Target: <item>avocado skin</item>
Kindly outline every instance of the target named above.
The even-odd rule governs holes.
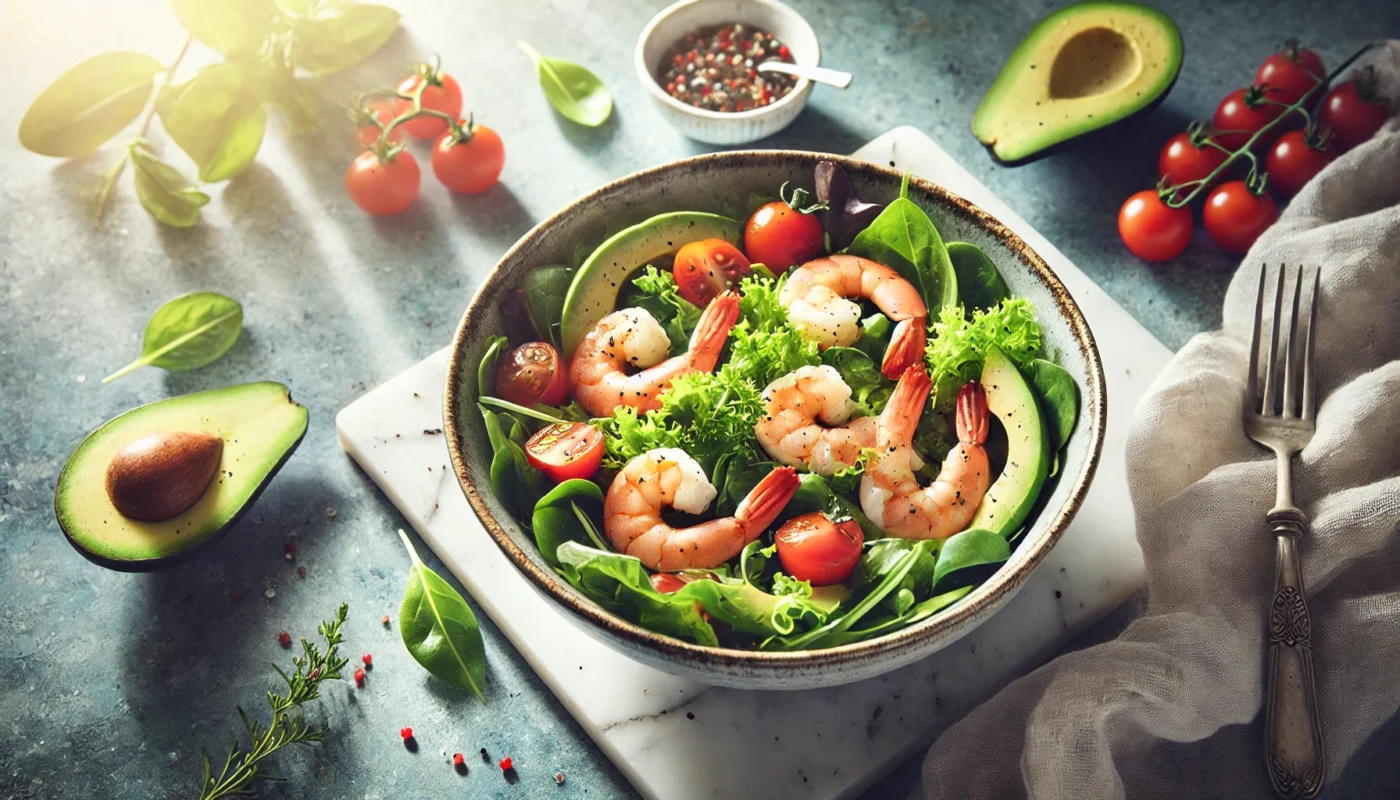
[[[242,504],[217,531],[208,535],[200,542],[173,554],[144,559],[112,559],[90,551],[69,531],[62,506],[61,491],[72,465],[71,456],[58,477],[55,501],[55,514],[65,538],[76,551],[89,561],[99,566],[116,571],[131,573],[151,572],[175,566],[203,552],[212,544],[225,536],[256,502],[264,490],[303,441],[310,424],[302,425],[299,433]],[[147,406],[160,404],[176,397],[136,407],[100,425],[99,430],[124,416]],[[287,393],[287,402],[298,405],[291,397],[290,390],[283,386]],[[112,513],[118,513],[113,506]]]

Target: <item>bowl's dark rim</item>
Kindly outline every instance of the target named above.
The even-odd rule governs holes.
[[[924,621],[875,639],[821,650],[776,652],[701,646],[658,634],[626,621],[569,592],[554,573],[536,567],[494,517],[469,478],[462,442],[463,430],[457,420],[464,365],[461,359],[476,318],[482,314],[484,289],[499,276],[499,267],[535,236],[573,214],[587,214],[595,201],[682,166],[719,166],[733,161],[778,159],[804,161],[812,168],[821,160],[832,160],[856,175],[875,171],[897,181],[903,173],[882,165],[832,154],[769,150],[747,150],[700,155],[645,169],[611,182],[571,203],[527,232],[502,258],[472,299],[454,336],[444,395],[444,422],[449,453],[458,481],[484,527],[515,566],[547,594],[575,614],[634,646],[651,650],[694,667],[722,667],[766,670],[776,667],[787,670],[859,663],[875,656],[900,654],[928,639],[942,637],[996,605],[1005,596],[1020,586],[1063,534],[1082,503],[1100,459],[1106,421],[1107,397],[1101,361],[1090,329],[1075,301],[1043,259],[1003,224],[972,203],[927,180],[911,177],[911,185],[942,201],[949,209],[985,229],[1019,255],[1035,277],[1050,291],[1072,331],[1087,366],[1087,415],[1090,453],[1073,482],[1070,495],[1051,522],[1046,533],[1007,563],[1012,569],[1000,570],[958,603]]]

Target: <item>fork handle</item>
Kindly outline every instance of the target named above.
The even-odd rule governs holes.
[[[1268,520],[1276,537],[1277,555],[1275,589],[1269,614],[1269,647],[1265,733],[1265,756],[1270,779],[1277,794],[1285,798],[1314,798],[1321,789],[1326,772],[1323,736],[1317,708],[1311,651],[1311,620],[1306,601],[1297,548],[1297,540],[1307,529],[1307,519],[1294,508],[1270,513]]]

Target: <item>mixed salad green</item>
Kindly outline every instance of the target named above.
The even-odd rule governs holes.
[[[479,406],[492,449],[491,489],[502,505],[533,534],[542,556],[564,579],[605,609],[649,630],[701,645],[773,650],[826,648],[870,639],[918,622],[959,601],[1009,557],[1014,541],[1030,525],[1055,480],[1057,457],[1076,425],[1080,393],[1072,376],[1048,357],[1031,302],[1013,295],[993,262],[975,244],[945,243],[928,215],[908,197],[908,179],[895,200],[882,207],[858,200],[838,166],[825,161],[817,174],[815,208],[801,194],[765,219],[800,217],[824,230],[814,249],[784,255],[776,245],[803,245],[802,237],[754,229],[768,202],[742,228],[736,220],[704,214],[695,236],[717,235],[745,248],[753,264],[720,282],[739,293],[739,313],[716,370],[691,372],[671,380],[649,411],[619,404],[609,415],[593,418],[571,398],[563,357],[604,314],[623,308],[644,308],[667,335],[673,356],[684,352],[703,313],[692,284],[677,281],[676,251],[689,241],[674,234],[674,214],[657,217],[612,237],[572,266],[546,266],[533,271],[506,304],[507,331],[490,341],[479,370]],[[820,348],[790,321],[781,296],[790,269],[847,240],[845,252],[890,266],[919,290],[931,319],[923,361],[934,386],[912,444],[925,465],[916,473],[922,486],[932,481],[955,438],[951,417],[958,388],[999,364],[1008,364],[1034,399],[1009,438],[996,401],[987,448],[995,481],[987,494],[1020,509],[1014,514],[978,514],[973,527],[940,540],[889,537],[863,513],[858,493],[869,456],[828,476],[801,471],[797,489],[773,526],[726,563],[671,575],[654,573],[638,558],[614,551],[604,528],[603,505],[613,477],[632,459],[660,448],[679,448],[696,460],[717,493],[705,514],[667,514],[676,528],[733,514],[746,495],[778,465],[755,437],[755,426],[765,413],[764,387],[802,367],[831,366],[849,386],[856,416],[879,415],[896,384],[880,370],[894,325],[880,310],[865,302],[860,336],[853,345]],[[834,523],[859,525],[858,557],[841,580],[803,581],[786,569],[773,532],[786,522],[819,511]],[[1012,475],[1006,453],[1029,447],[1042,465],[1036,474]],[[600,295],[589,294],[598,283],[616,284]],[[771,261],[751,258],[760,249]]]

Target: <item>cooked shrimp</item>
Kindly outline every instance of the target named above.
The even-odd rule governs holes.
[[[569,385],[574,398],[591,414],[598,417],[610,416],[619,405],[630,406],[641,412],[659,408],[661,395],[676,378],[689,373],[712,371],[718,362],[728,335],[739,317],[739,295],[728,290],[709,304],[701,316],[686,353],[662,361],[671,346],[669,338],[649,312],[639,308],[622,309],[606,316],[586,335],[573,355],[569,367]],[[641,370],[631,374],[627,373],[627,367]]]
[[[828,476],[843,468],[855,464],[862,449],[875,446],[876,417],[850,418],[855,409],[850,388],[836,369],[828,365],[803,367],[772,382],[762,394],[766,412],[755,426],[756,437],[766,452],[780,463]]]
[[[875,447],[878,453],[867,463],[860,489],[861,508],[875,525],[892,536],[907,538],[945,538],[967,527],[990,484],[990,468],[984,445],[989,425],[986,395],[980,384],[974,381],[964,385],[957,395],[956,428],[960,442],[946,456],[941,472],[928,487],[921,487],[914,476],[912,439],[931,386],[930,378],[921,365],[912,366],[903,374],[877,422]]]
[[[701,467],[688,453],[676,448],[658,448],[631,459],[613,480],[604,501],[603,522],[605,534],[617,550],[640,559],[647,568],[664,571],[714,568],[732,558],[771,525],[799,487],[799,481],[792,467],[779,467],[763,478],[738,506],[734,516],[714,519],[686,528],[675,528],[662,518],[662,510],[668,507],[694,515],[704,512],[718,494]]]
[[[787,309],[789,321],[822,348],[852,345],[860,336],[860,306],[854,299],[869,300],[896,324],[881,367],[883,375],[894,380],[921,357],[924,349],[928,311],[916,287],[890,267],[856,256],[837,254],[808,262],[790,273],[780,295],[780,302]]]

